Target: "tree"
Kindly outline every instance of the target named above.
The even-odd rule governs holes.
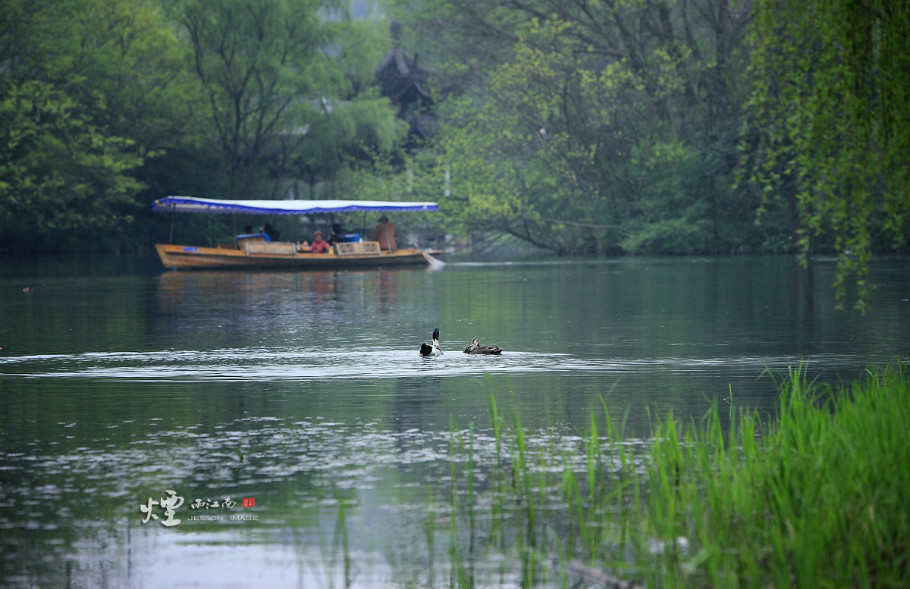
[[[168,33],[157,13],[145,4],[131,0],[8,1],[0,25],[0,55],[3,65],[0,77],[0,136],[0,220],[8,249],[63,249],[94,246],[108,239],[106,246],[114,246],[135,210],[135,197],[142,185],[137,176],[141,166],[160,146],[175,117],[167,110],[164,89],[173,87],[176,39]]]
[[[868,269],[875,239],[889,238],[893,248],[905,243],[910,212],[910,56],[905,47],[910,34],[910,4],[888,0],[784,2],[776,0],[757,0],[751,39],[753,90],[748,102],[748,125],[742,145],[744,157],[743,178],[761,197],[764,206],[772,206],[784,198],[798,220],[795,231],[803,261],[810,252],[829,247],[838,255],[837,296],[842,305],[847,277],[854,273],[858,291],[857,308],[864,311],[869,292]]]
[[[251,193],[269,150],[279,148],[273,143],[281,133],[295,144],[306,134],[307,120],[317,110],[305,99],[322,97],[319,88],[324,79],[326,55],[320,51],[330,42],[326,30],[321,27],[317,11],[322,5],[321,0],[214,0],[182,0],[171,5],[172,13],[181,26],[192,49],[193,71],[198,78],[209,107],[211,120],[228,180],[227,187],[229,197],[247,196]]]
[[[620,244],[636,252],[664,234],[678,235],[681,224],[691,238],[663,251],[686,253],[738,248],[740,244],[720,227],[751,224],[741,207],[726,206],[733,200],[728,183],[717,178],[731,178],[736,144],[729,141],[743,91],[738,52],[750,12],[725,0],[604,2],[537,0],[486,2],[479,0],[427,0],[406,3],[416,28],[432,28],[435,41],[421,39],[446,64],[438,69],[449,74],[448,86],[460,86],[464,97],[447,114],[451,124],[440,140],[441,166],[451,165],[453,197],[468,203],[464,223],[497,228],[563,253],[614,252]],[[676,154],[672,164],[695,179],[670,183],[663,177],[667,167],[653,165],[668,153]],[[489,181],[479,187],[478,177]]]
[[[115,229],[128,215],[133,195],[141,185],[127,173],[139,166],[143,159],[132,150],[132,142],[127,139],[105,135],[104,130],[91,122],[73,99],[43,82],[33,81],[7,88],[0,103],[0,222],[8,241],[4,246],[16,250],[34,248],[34,239],[47,240],[42,246],[53,250],[49,241],[65,242],[75,234]]]
[[[346,163],[346,157],[361,157],[363,148],[389,149],[399,138],[402,130],[394,123],[394,113],[367,86],[365,64],[371,59],[378,60],[375,31],[351,22],[341,4],[319,0],[177,0],[171,10],[182,26],[193,53],[193,70],[203,88],[225,173],[228,197],[246,197],[264,192],[274,195],[283,192],[285,182],[303,180],[313,183],[331,178]]]

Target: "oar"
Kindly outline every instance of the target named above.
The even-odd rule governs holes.
[[[422,249],[418,250],[430,265],[432,269],[440,269],[445,266],[444,262],[435,258]]]

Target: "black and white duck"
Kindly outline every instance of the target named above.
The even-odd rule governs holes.
[[[470,344],[463,351],[467,354],[488,354],[499,355],[502,353],[502,349],[496,346],[492,346],[488,345],[482,346],[478,344],[478,339],[474,338]]]
[[[439,329],[437,327],[433,332],[433,337],[432,346],[422,342],[419,352],[421,356],[440,356],[444,354],[440,347],[438,342],[440,335]]]

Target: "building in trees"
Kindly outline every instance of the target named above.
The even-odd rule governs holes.
[[[375,67],[375,78],[380,86],[382,95],[388,98],[397,109],[397,116],[409,124],[409,133],[406,147],[409,151],[418,148],[434,135],[438,124],[438,120],[434,110],[434,100],[428,86],[433,72],[418,63],[419,54],[415,53],[413,57],[409,57],[402,47],[402,24],[394,20],[390,28],[393,42],[393,46]]]

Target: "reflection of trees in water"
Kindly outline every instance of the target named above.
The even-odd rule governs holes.
[[[325,327],[344,323],[345,303],[342,283],[335,272],[169,272],[161,275],[158,286],[157,307],[159,328],[166,333],[185,333],[194,335],[207,329],[216,329],[239,339],[229,346],[245,345],[292,345],[296,343],[291,334],[328,331]]]
[[[312,313],[334,313],[355,312],[364,307],[370,307],[387,313],[395,310],[398,275],[408,270],[380,270],[365,272],[228,272],[209,271],[203,272],[162,272],[158,282],[158,312],[179,314],[222,305],[250,310],[266,309],[273,314],[289,308],[310,307]],[[343,309],[342,305],[353,306],[350,310]]]

